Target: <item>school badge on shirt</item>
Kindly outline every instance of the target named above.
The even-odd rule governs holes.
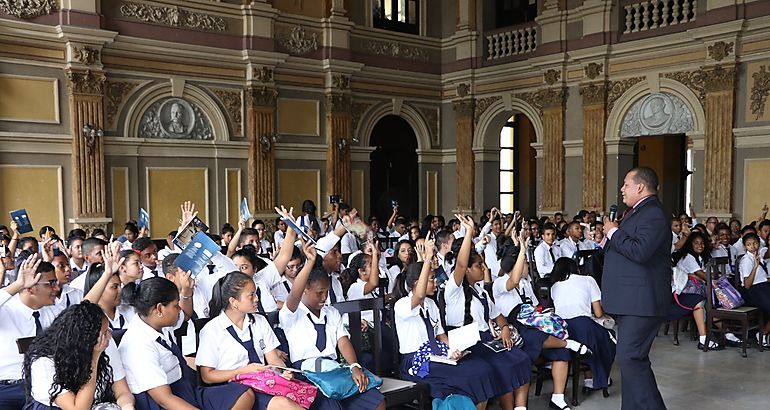
[[[260,339],[259,343],[261,350],[262,348],[263,352],[266,347],[266,343],[265,345],[264,339]]]

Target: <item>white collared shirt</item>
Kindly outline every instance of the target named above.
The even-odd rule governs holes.
[[[73,287],[69,284],[64,284],[61,288],[61,295],[55,300],[55,305],[58,309],[63,310],[69,306],[80,303],[83,300],[84,294],[83,290]]]
[[[704,271],[704,265],[703,260],[700,256],[696,257],[688,253],[678,261],[676,266],[683,271],[689,275],[694,274],[698,271]]]
[[[345,329],[341,315],[336,308],[329,306],[323,306],[320,312],[320,317],[315,317],[301,301],[295,312],[291,312],[286,304],[279,312],[280,324],[286,335],[289,344],[291,361],[296,362],[307,359],[314,359],[320,357],[337,358],[336,348],[338,340],[343,337],[349,337],[349,333]],[[315,344],[317,333],[313,324],[323,324],[325,319],[326,345],[324,351],[319,351]]]
[[[289,279],[283,276],[279,284],[275,287],[274,292],[274,297],[276,301],[285,302],[288,296],[291,291],[293,284]]]
[[[239,342],[234,339],[227,329],[232,326],[240,340],[244,342],[251,340],[252,334],[254,339],[254,348],[262,364],[265,364],[265,354],[277,348],[279,343],[268,321],[262,316],[258,314],[247,315],[243,323],[244,327],[240,330],[223,311],[203,327],[199,335],[200,343],[196,356],[196,365],[208,367],[218,370],[231,370],[246,366],[249,362],[248,352]]]
[[[163,385],[170,385],[182,378],[182,369],[176,356],[169,350],[156,341],[160,336],[167,344],[171,342],[166,335],[159,333],[147,324],[137,315],[129,324],[126,332],[121,341],[119,349],[122,358],[127,358],[124,362],[126,377],[130,391],[135,395]]]
[[[451,326],[458,327],[463,325],[465,314],[465,296],[462,284],[458,286],[453,278],[451,277],[446,283],[444,296],[446,304],[446,322],[447,326]],[[478,298],[472,296],[470,311],[473,321],[477,323],[481,332],[489,331],[489,323],[484,318],[484,309],[483,305]],[[480,297],[486,296],[487,302],[489,309],[489,318],[494,319],[501,314],[488,294],[479,283],[472,285]]]
[[[497,256],[497,236],[493,233],[489,233],[490,238],[489,242],[484,249],[484,256],[486,265],[488,266],[493,279],[497,278],[500,270],[500,261]]]
[[[369,293],[368,294],[364,294],[365,287],[368,282],[364,281],[359,278],[354,283],[350,285],[347,295],[347,300],[356,300],[376,298],[375,297],[374,293],[378,290],[376,289]],[[361,318],[365,320],[370,323],[373,323],[374,319],[372,310],[368,310],[361,313]]]
[[[591,242],[583,239],[580,240],[576,243],[570,236],[559,241],[558,246],[561,256],[571,257],[581,250],[593,250],[594,246]]]
[[[32,337],[36,335],[36,324],[32,315],[34,311],[22,302],[18,295],[11,296],[6,290],[0,288],[0,346],[4,346],[0,351],[0,380],[17,380],[22,379],[22,368],[24,356],[18,352],[16,340],[21,338]],[[59,311],[50,307],[45,307],[39,310],[40,314],[39,319],[43,328],[47,328],[53,321]]]
[[[165,278],[166,277],[163,271],[161,263],[157,263],[155,269],[152,269],[142,264],[143,272],[142,280],[144,280],[155,277],[161,277]]]
[[[429,340],[427,330],[424,321],[420,315],[421,311],[425,317],[429,317],[434,331],[434,335],[437,336],[445,333],[440,321],[440,312],[435,302],[431,298],[425,297],[422,305],[411,309],[412,291],[407,296],[400,299],[394,305],[395,322],[399,341],[399,349],[400,353],[405,354],[416,352],[423,344]]]
[[[282,287],[281,282],[281,276],[276,267],[273,261],[269,261],[266,267],[256,273],[253,277],[256,285],[260,288],[262,305],[266,312],[272,312],[278,310],[277,300],[275,296],[276,292],[279,292]]]
[[[739,270],[741,282],[743,284],[745,280],[751,273],[755,265],[755,262],[754,255],[748,252],[741,258],[740,263]],[[760,265],[757,268],[752,286],[766,282],[767,282],[770,277],[770,273]],[[767,248],[760,248],[758,251],[760,255],[764,255],[767,251]],[[766,267],[768,266],[766,262],[762,261]]]
[[[534,255],[537,270],[541,277],[545,277],[551,274],[555,260],[558,260],[562,255],[560,248],[556,242],[549,246],[544,240],[535,248]],[[553,249],[553,259],[552,259],[548,249]]]
[[[592,303],[601,300],[601,292],[594,278],[589,276],[571,274],[566,280],[554,283],[551,289],[551,293],[555,309],[556,314],[565,319],[570,319],[581,316],[592,317],[593,312]]]
[[[279,231],[281,230],[276,230],[274,234],[274,242],[276,247],[280,247],[282,244],[285,238],[285,232]]]
[[[78,267],[73,257],[68,260],[72,271],[72,277],[73,279],[78,277],[85,273],[88,269],[89,265],[88,264],[84,259],[82,267]]]
[[[509,291],[506,288],[506,283],[509,277],[509,274],[505,274],[494,280],[492,290],[495,299],[495,303],[500,313],[507,317],[515,307],[523,303],[522,299],[519,293],[519,289],[523,288],[524,278],[521,277],[518,288],[514,288]]]
[[[165,258],[172,254],[181,254],[181,250],[175,246],[171,249],[168,245],[158,252],[158,263],[162,262]]]

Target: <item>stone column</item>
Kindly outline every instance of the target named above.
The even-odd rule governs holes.
[[[352,102],[349,94],[331,92],[325,95],[327,153],[326,170],[326,192],[328,196],[336,194],[341,196],[344,201],[348,203],[352,200],[351,195],[350,142],[350,127],[351,119],[350,114]]]
[[[563,211],[564,203],[564,149],[563,145],[564,135],[564,117],[566,89],[562,88],[552,88],[540,92],[538,96],[542,105],[543,119],[543,148],[544,178],[542,211],[548,213]]]
[[[706,91],[705,112],[706,121],[704,159],[704,214],[725,217],[730,216],[732,211],[733,139],[734,95],[736,71],[734,66],[726,67],[717,67],[705,70],[705,87]]]
[[[606,156],[605,151],[604,134],[606,123],[606,85],[602,83],[592,83],[581,87],[580,92],[582,96],[583,108],[583,166],[582,178],[583,184],[582,205],[584,209],[599,210],[604,209],[605,191]]]
[[[89,232],[96,228],[106,229],[111,220],[106,216],[106,203],[104,149],[103,138],[96,136],[85,136],[84,129],[86,125],[97,131],[104,129],[103,86],[106,78],[103,72],[86,69],[71,69],[66,70],[70,119],[70,134],[72,138],[72,161],[74,216],[70,223]]]
[[[475,101],[471,98],[453,102],[453,107],[455,115],[456,129],[456,162],[457,184],[457,205],[456,209],[461,212],[467,212],[472,213],[474,209],[474,200],[475,192],[474,188],[475,168],[475,157],[473,151],[474,115]]]
[[[277,91],[273,88],[265,86],[254,86],[247,90],[247,103],[246,136],[249,142],[248,171],[248,187],[249,203],[256,217],[271,216],[275,215],[273,208],[276,206],[275,189],[275,161],[274,157],[275,133],[275,123],[274,119],[276,107]]]

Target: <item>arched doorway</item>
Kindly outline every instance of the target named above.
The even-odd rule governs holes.
[[[375,148],[370,157],[370,199],[372,214],[378,216],[384,226],[392,212],[392,201],[398,201],[400,214],[410,217],[420,217],[418,192],[419,180],[417,154],[417,139],[414,131],[407,121],[397,115],[387,115],[378,121],[371,132],[370,145]]]
[[[537,206],[536,195],[536,150],[530,145],[536,141],[535,129],[527,117],[521,114],[515,114],[508,119],[501,129],[499,143],[500,153],[499,202],[500,210],[504,213],[512,213],[516,210],[521,211],[523,215],[530,216],[536,215]]]

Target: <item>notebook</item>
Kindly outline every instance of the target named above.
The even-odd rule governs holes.
[[[205,232],[197,232],[191,239],[188,245],[175,261],[176,266],[180,268],[184,271],[190,271],[193,277],[205,269],[209,261],[219,250],[220,246],[208,237]]]
[[[10,214],[11,218],[18,224],[18,232],[21,234],[32,232],[33,228],[28,215],[26,209],[22,208],[22,209],[11,211]]]

